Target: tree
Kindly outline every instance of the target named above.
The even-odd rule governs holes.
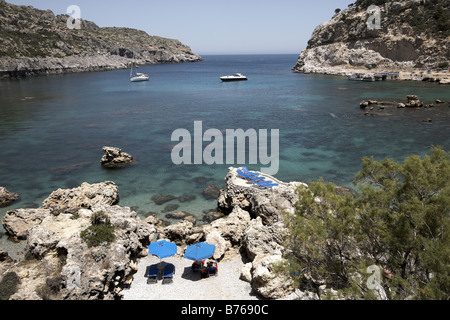
[[[444,299],[449,297],[450,239],[449,235],[450,219],[450,167],[449,154],[439,147],[432,147],[430,154],[421,159],[418,155],[409,156],[402,165],[387,159],[380,163],[368,158],[363,159],[363,170],[356,176],[361,192],[357,206],[361,213],[361,232],[367,235],[367,245],[364,249],[374,257],[376,263],[391,271],[395,277],[395,288],[391,288],[392,297],[403,297],[412,296],[418,298]]]
[[[388,298],[393,299],[415,298],[420,299],[449,299],[450,285],[449,271],[450,267],[450,155],[441,148],[433,147],[428,155],[422,158],[415,155],[408,157],[401,165],[389,159],[379,162],[371,158],[363,158],[362,169],[358,174],[355,181],[360,192],[357,196],[337,194],[334,184],[326,184],[321,181],[311,183],[309,188],[301,188],[297,190],[299,198],[295,215],[287,217],[286,222],[289,231],[285,243],[287,250],[286,258],[290,261],[290,272],[302,289],[315,290],[321,285],[337,289],[348,296],[363,298],[373,297],[364,282],[369,276],[366,271],[369,266],[375,265],[384,271],[383,288]]]

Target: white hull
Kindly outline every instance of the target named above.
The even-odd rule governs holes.
[[[140,82],[147,81],[149,80],[149,76],[145,75],[140,75],[142,76],[138,76],[130,78],[130,81],[133,82]]]
[[[245,81],[249,79],[245,76],[239,73],[237,73],[229,76],[225,76],[220,78],[223,82],[240,81]]]

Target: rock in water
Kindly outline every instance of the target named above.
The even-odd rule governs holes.
[[[101,163],[103,167],[110,168],[118,168],[123,167],[129,165],[133,162],[133,157],[129,154],[121,151],[121,149],[115,147],[111,147],[105,146],[103,149],[104,154],[101,160]]]
[[[19,198],[19,195],[15,193],[9,192],[6,188],[2,187],[0,187],[0,208],[3,207],[5,207],[11,204],[11,203]]]

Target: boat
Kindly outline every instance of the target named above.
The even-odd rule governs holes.
[[[244,81],[248,80],[248,78],[240,73],[235,73],[232,75],[224,76],[220,78],[223,82],[240,81]]]
[[[148,81],[150,77],[146,74],[140,73],[136,73],[136,76],[131,76],[130,79],[131,82],[137,82]]]
[[[137,74],[133,75],[134,68],[136,67],[135,63],[133,63],[131,68],[130,75],[130,81],[133,82],[137,82],[148,81],[150,77],[146,74],[142,73],[135,73]]]
[[[353,74],[351,75],[347,78],[351,81],[361,81],[363,80],[363,76],[362,78],[361,74]]]

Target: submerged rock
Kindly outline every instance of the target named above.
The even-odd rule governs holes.
[[[190,222],[195,225],[196,221],[196,218],[190,213],[183,211],[178,211],[180,212],[170,213],[165,216],[167,219],[186,220]]]
[[[203,194],[205,198],[205,199],[209,200],[213,199],[217,199],[220,193],[220,188],[214,185],[210,185],[204,189]]]
[[[155,195],[151,197],[151,200],[157,205],[161,205],[172,200],[178,198],[172,195]]]

